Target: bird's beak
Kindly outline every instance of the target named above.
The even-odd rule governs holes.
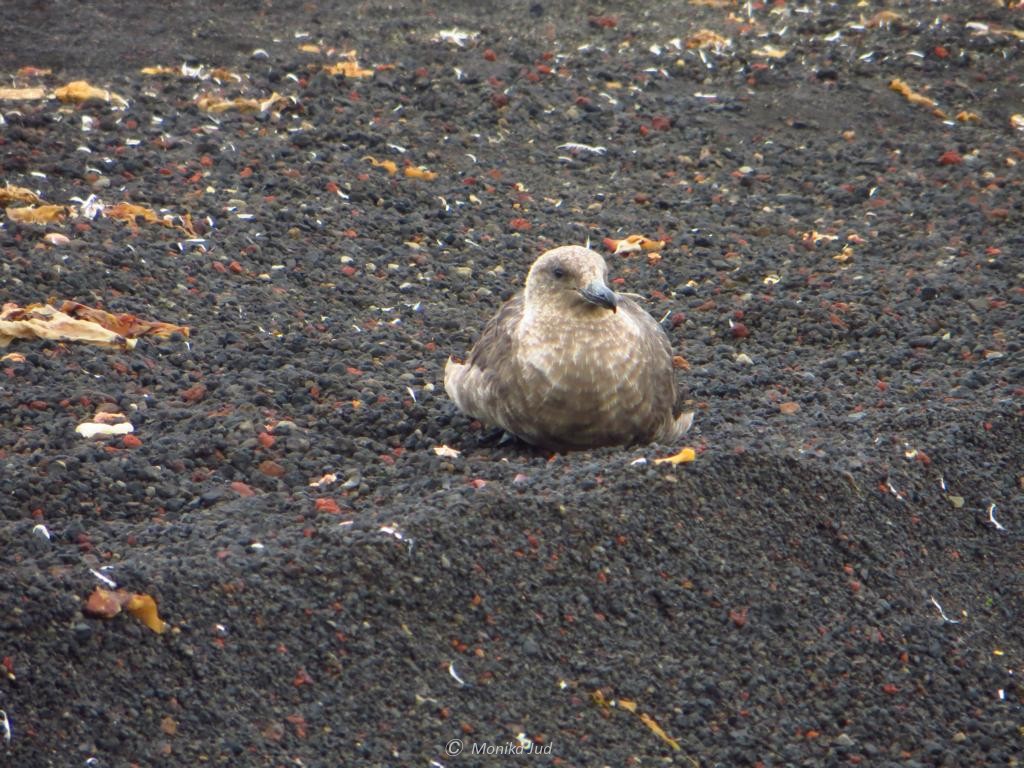
[[[592,282],[585,287],[579,290],[580,295],[587,301],[595,305],[604,307],[616,312],[618,304],[618,295],[608,287],[602,280],[599,279]]]

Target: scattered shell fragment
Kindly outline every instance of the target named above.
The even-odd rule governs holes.
[[[116,422],[94,418],[93,420],[84,422],[78,425],[75,431],[84,438],[89,439],[96,437],[123,435],[133,433],[134,428],[131,422],[127,421],[122,414],[117,414],[124,420]]]
[[[443,444],[441,445],[435,445],[432,449],[437,456],[445,458],[455,458],[461,455],[461,452],[447,445]]]
[[[440,42],[452,44],[461,48],[466,46],[467,43],[474,43],[479,36],[479,33],[453,27],[453,28],[439,31],[431,38],[435,42]]]
[[[557,149],[564,149],[573,152],[584,152],[599,155],[603,155],[607,153],[607,148],[603,146],[596,146],[573,142],[563,144],[559,145],[558,144]]]
[[[63,246],[69,244],[71,241],[69,237],[61,233],[50,232],[43,236],[44,242],[54,246]]]

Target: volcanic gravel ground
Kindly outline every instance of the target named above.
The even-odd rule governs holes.
[[[773,3],[455,3],[451,5],[316,3],[4,3],[3,85],[54,88],[82,79],[127,101],[0,100],[2,178],[76,214],[48,226],[4,221],[0,233],[0,299],[21,304],[67,300],[189,327],[191,337],[143,338],[132,352],[77,342],[15,340],[0,365],[3,570],[0,699],[12,732],[0,762],[14,766],[446,766],[542,764],[570,766],[1020,766],[1024,691],[1022,223],[1022,13],[1019,2]],[[648,446],[551,455],[506,440],[455,411],[441,385],[446,356],[463,354],[543,249],[587,241],[607,254],[616,289],[637,294],[670,334],[695,426],[687,438],[696,462],[654,464],[682,446]],[[159,635],[129,613],[102,619],[84,609],[103,580],[154,599],[171,629]],[[150,207],[172,225],[83,215],[89,197]],[[133,435],[85,439],[74,432],[102,406],[129,416]],[[611,254],[604,241],[636,234],[667,240],[660,256]],[[254,111],[208,106],[235,97],[255,100]],[[533,743],[534,755],[482,754]],[[348,60],[349,76],[324,70]]]

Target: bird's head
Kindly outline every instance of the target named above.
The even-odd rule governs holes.
[[[526,280],[525,290],[527,306],[542,306],[557,312],[587,313],[616,311],[618,306],[618,295],[607,285],[607,265],[600,254],[581,246],[560,246],[544,253],[533,263]]]

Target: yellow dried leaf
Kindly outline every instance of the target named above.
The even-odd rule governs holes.
[[[406,177],[420,179],[427,181],[433,181],[437,179],[438,174],[422,167],[406,166],[404,169],[404,174]]]
[[[169,338],[175,334],[180,334],[186,338],[190,337],[190,328],[160,321],[144,320],[130,313],[115,314],[72,301],[63,301],[58,310],[78,320],[82,320],[94,323],[127,339],[133,339],[143,336],[155,336],[159,338]]]
[[[162,75],[178,75],[179,70],[166,66],[156,66],[144,67],[140,69],[140,73],[147,76]]]
[[[613,249],[613,255],[618,254],[640,252],[640,251],[653,252],[659,252],[665,245],[665,240],[655,240],[642,235],[635,235],[635,234],[619,240],[608,238],[604,241],[607,246]]]
[[[147,223],[156,223],[169,228],[176,228],[188,237],[195,237],[196,233],[193,227],[190,214],[186,213],[179,217],[181,224],[174,224],[174,217],[169,214],[161,216],[151,209],[143,206],[125,202],[121,202],[103,210],[103,216],[122,221],[130,225],[135,226],[140,218]]]
[[[141,621],[154,632],[161,633],[167,629],[168,625],[159,618],[155,600],[149,595],[132,593],[122,589],[114,590],[108,590],[101,587],[96,587],[87,600],[83,610],[86,615],[107,619],[116,617],[123,609],[133,616]]]
[[[388,160],[378,160],[372,156],[367,156],[362,159],[370,162],[372,166],[382,168],[390,175],[393,175],[397,173],[397,165],[394,161]]]
[[[163,221],[156,212],[149,208],[135,204],[122,202],[105,209],[103,212],[104,216],[131,223],[135,223],[140,218],[144,221],[150,223],[160,223]]]
[[[841,263],[845,263],[851,259],[854,253],[851,245],[846,244],[840,252],[833,256],[833,259]]]
[[[226,81],[230,80],[241,81],[242,77],[223,67],[218,67],[211,70],[210,75],[212,79],[220,81]]]
[[[1012,36],[1019,40],[1024,39],[1024,31],[1016,29],[1004,27],[1000,25],[977,22],[971,22],[967,25],[975,36],[992,34],[995,35],[1007,35]]]
[[[146,594],[131,594],[124,608],[133,616],[143,622],[148,628],[157,633],[163,633],[169,626],[160,618],[154,598]]]
[[[307,53],[319,54],[321,50],[319,45],[314,44],[310,43],[304,43],[299,46],[299,51]]]
[[[46,98],[47,93],[45,89],[41,87],[5,87],[0,89],[0,100],[38,100]]]
[[[55,205],[42,205],[29,207],[7,208],[6,215],[13,221],[24,224],[49,224],[61,221],[67,216],[67,210],[65,206]]]
[[[913,90],[911,86],[899,78],[894,78],[889,85],[890,89],[901,94],[912,104],[929,108],[934,116],[944,119],[946,114],[937,107],[937,103],[930,98]]]
[[[101,618],[113,618],[120,613],[123,605],[122,596],[117,592],[99,587],[96,587],[87,600],[83,610],[86,615]]]
[[[645,713],[640,713],[639,718],[650,730],[673,749],[679,751],[681,747],[678,741],[668,736],[666,732],[661,727],[651,716]]]
[[[669,463],[674,465],[693,462],[696,458],[696,452],[694,448],[690,447],[685,447],[676,454],[667,457],[655,459],[654,463],[657,464]]]
[[[617,702],[617,706],[622,709],[626,710],[632,713],[636,713],[638,707],[636,702],[632,700],[624,699],[618,699]]]
[[[800,407],[799,403],[793,401],[790,401],[779,404],[779,411],[785,415],[792,415],[800,411]]]
[[[373,70],[360,67],[356,60],[339,62],[335,64],[324,66],[324,71],[332,75],[343,75],[349,78],[361,78],[371,76],[374,74]]]
[[[196,101],[197,106],[204,111],[215,113],[221,113],[232,110],[236,110],[245,113],[252,113],[265,112],[277,103],[286,99],[275,92],[263,102],[253,98],[244,98],[240,97],[230,100],[226,100],[209,93],[201,95]]]
[[[0,357],[0,361],[15,363],[23,363],[26,361],[26,357],[21,353],[11,352],[13,353],[8,353]]]
[[[916,92],[904,81],[898,78],[894,78],[889,85],[890,89],[899,93],[912,103],[923,106],[934,107],[937,102],[923,95]]]
[[[122,202],[103,210],[103,216],[134,224],[140,218],[144,221],[150,223],[163,223],[163,221],[156,212],[151,209],[138,205],[126,202]]]
[[[34,304],[22,307],[12,303],[4,304],[0,316],[0,348],[8,346],[13,339],[30,339],[37,338],[61,341],[81,341],[122,348],[131,349],[136,345],[136,338],[143,336],[154,336],[165,339],[177,333],[187,338],[190,328],[157,321],[143,320],[129,313],[115,314],[66,300],[59,308],[48,305]]]
[[[731,41],[723,36],[711,30],[705,29],[701,29],[686,40],[685,47],[688,49],[713,49],[717,51],[722,49],[731,45]]]
[[[0,348],[6,347],[15,339],[46,339],[60,341],[82,341],[120,348],[131,348],[135,343],[93,322],[76,319],[67,314],[47,305],[33,304],[23,308],[13,303],[4,304],[0,316]]]
[[[14,202],[32,204],[32,205],[40,203],[41,199],[35,193],[28,189],[23,187],[13,186],[8,183],[2,188],[0,188],[0,207],[5,207]]]
[[[959,122],[981,122],[981,116],[976,112],[964,110],[958,113],[954,118]]]
[[[769,45],[766,45],[761,48],[752,51],[752,55],[768,58],[777,59],[785,57],[789,51],[787,50],[780,49]]]
[[[1024,115],[1020,114],[1013,114],[1009,119],[1011,125],[1014,129],[1019,130],[1024,130]]]
[[[78,103],[93,99],[97,99],[107,102],[116,102],[123,106],[127,104],[126,100],[108,90],[94,87],[86,81],[73,81],[67,85],[55,90],[54,94],[57,99],[66,103]]]
[[[865,22],[865,26],[873,28],[884,27],[896,22],[900,21],[902,17],[896,12],[888,10],[881,10]]]
[[[808,232],[802,233],[801,238],[803,243],[812,243],[815,245],[822,241],[833,241],[838,239],[837,235],[826,234],[817,232],[816,229]]]

